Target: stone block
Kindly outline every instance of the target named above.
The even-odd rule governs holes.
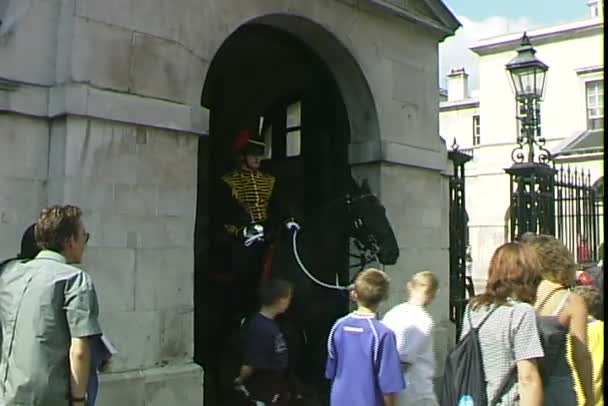
[[[192,128],[196,133],[201,134],[208,135],[210,126],[209,127],[210,114],[209,110],[206,108],[198,106],[191,106],[191,122]]]
[[[157,214],[160,216],[185,216],[189,218],[193,217],[195,213],[195,209],[197,198],[195,187],[186,188],[158,187],[158,210]]]
[[[15,209],[21,212],[35,213],[34,221],[39,213],[39,209],[46,206],[46,191],[43,182],[25,178],[21,179],[17,178],[10,178],[0,177],[0,209]]]
[[[193,279],[194,273],[193,254],[193,248],[173,248],[169,249],[138,249],[136,255],[136,310],[166,309],[184,306],[192,307],[193,299]]]
[[[155,215],[116,214],[108,212],[92,212],[87,214],[88,226],[91,230],[94,243],[104,247],[157,249],[171,247],[192,247],[193,219],[189,220],[181,217],[159,217]]]
[[[194,207],[192,207],[192,211],[188,215],[177,217],[168,217],[164,219],[166,225],[167,245],[169,247],[177,247],[192,248],[194,244],[194,230],[195,226],[194,215]],[[188,203],[192,204],[192,200]]]
[[[129,0],[107,0],[102,3],[94,0],[81,0],[76,3],[76,16],[89,20],[106,23],[106,24],[125,28],[133,28],[133,1]]]
[[[197,366],[193,364],[182,366],[177,366],[146,371],[145,397],[146,401],[146,406],[161,406],[170,405],[197,406],[202,404],[203,400],[202,370]]]
[[[74,41],[72,53],[72,77],[74,81],[92,83],[99,87],[127,91],[129,87],[129,75],[131,59],[131,42],[132,32],[118,27],[76,17],[74,28]]]
[[[81,177],[53,177],[48,182],[49,202],[60,204],[70,204],[78,206],[85,211],[108,211],[112,210],[114,203],[114,185],[93,178]]]
[[[200,367],[194,364],[188,364],[159,368],[151,368],[139,371],[112,373],[101,374],[98,401],[99,406],[166,406],[170,405],[189,406],[200,406],[202,402],[202,379],[203,373]]]
[[[129,230],[128,224],[126,220],[126,216],[119,216],[108,212],[92,211],[88,211],[84,213],[83,221],[91,234],[91,243],[95,246],[110,248],[127,248],[127,234]],[[132,249],[137,247],[128,247]]]
[[[394,165],[382,165],[382,201],[386,208],[388,216],[400,246],[412,246],[428,248],[435,246],[439,243],[441,247],[448,247],[448,208],[445,202],[447,198],[447,184],[443,176],[438,172]],[[429,198],[429,196],[441,196],[441,198]]]
[[[135,184],[136,152],[136,143],[135,130],[133,126],[95,120],[89,120],[70,117],[67,124],[67,131],[65,143],[65,176],[87,177],[125,184]]]
[[[114,212],[117,214],[132,214],[140,216],[153,215],[157,215],[157,207],[158,195],[156,186],[142,185],[128,185],[119,183],[114,186],[115,193],[114,198]]]
[[[117,349],[117,353],[112,357],[111,372],[119,372],[161,365],[160,350],[160,320],[159,313],[155,311],[138,311],[131,312],[120,311],[114,312],[105,312],[100,314],[100,323],[105,334]]]
[[[190,134],[181,134],[171,131],[152,129],[145,129],[145,141],[137,144],[138,160],[137,158],[136,178],[138,184],[152,184],[175,188],[195,188],[197,183],[198,151],[198,136]]]
[[[194,336],[194,309],[190,306],[169,309],[160,311],[161,328],[160,337],[160,355],[163,362],[171,363],[176,361],[191,360],[193,356]]]
[[[41,181],[26,179],[8,178],[0,176],[0,258],[7,258],[15,256],[20,251],[20,243],[22,235],[26,228],[36,221],[42,208],[47,205],[45,183]]]
[[[15,177],[15,178],[43,180],[47,178],[48,162],[49,127],[46,120],[16,115],[11,115],[4,113],[0,113],[0,176]]]
[[[192,131],[190,106],[183,105],[158,99],[146,98],[131,94],[126,94],[92,88],[87,88],[87,94],[86,114],[91,117],[161,128]]]
[[[208,64],[178,43],[144,34],[134,33],[134,55],[131,79],[132,91],[138,94],[169,100],[191,105],[199,105],[202,86]]]
[[[43,118],[48,115],[48,96],[49,92],[47,88],[21,84],[17,82],[12,83],[8,83],[9,89],[6,91],[6,85],[0,87],[0,110],[24,114],[30,116]],[[12,90],[10,86],[15,86]]]
[[[3,77],[25,82],[49,85],[54,81],[55,56],[60,0],[40,1],[23,1],[3,2],[3,24],[0,33],[0,71]]]
[[[135,252],[131,249],[127,249],[92,247],[88,247],[85,253],[82,266],[92,277],[95,283],[99,301],[101,312],[133,311],[135,307]]]
[[[100,375],[100,386],[97,401],[97,405],[102,406],[147,406],[145,400],[145,379],[144,374],[140,371],[131,371],[133,372],[111,373],[104,373]]]

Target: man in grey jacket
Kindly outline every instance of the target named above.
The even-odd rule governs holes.
[[[36,242],[42,250],[32,261],[15,261],[6,265],[0,274],[0,319],[3,335],[0,363],[0,404],[8,406],[24,405],[33,406],[83,406],[86,402],[87,386],[91,369],[90,337],[100,334],[101,330],[98,321],[98,303],[93,281],[87,273],[68,264],[80,263],[89,237],[81,220],[81,210],[73,206],[53,206],[42,211],[35,228]]]

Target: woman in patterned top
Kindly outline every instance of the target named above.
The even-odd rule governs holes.
[[[539,318],[539,325],[546,357],[541,364],[545,402],[545,406],[569,406],[578,404],[574,386],[573,373],[567,361],[567,340],[569,335],[572,342],[572,357],[580,378],[586,403],[581,403],[588,406],[595,405],[593,389],[593,374],[591,358],[587,345],[587,323],[588,313],[584,300],[578,295],[567,290],[575,284],[576,274],[576,265],[572,254],[556,237],[545,235],[526,238],[526,243],[535,251],[540,262],[543,280],[539,286],[535,305]]]
[[[498,399],[496,405],[509,406],[541,406],[543,399],[542,385],[536,360],[544,356],[537,326],[535,311],[531,304],[535,299],[537,287],[541,280],[538,261],[532,250],[519,243],[507,243],[498,248],[492,257],[485,293],[472,298],[466,309],[461,338],[465,336],[472,326],[476,327],[490,311],[494,311],[478,331],[487,385],[487,400]]]

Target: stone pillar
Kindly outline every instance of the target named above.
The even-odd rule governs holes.
[[[94,119],[68,116],[52,121],[51,129],[48,190],[48,204],[76,204],[84,210],[84,222],[91,236],[82,266],[95,280],[100,303],[102,328],[118,350],[108,374],[103,374],[99,400],[100,405],[128,404],[133,405],[193,405],[202,402],[202,370],[193,363],[193,294],[194,262],[193,242],[196,198],[198,135]]]

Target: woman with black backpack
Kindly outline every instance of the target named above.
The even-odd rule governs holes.
[[[476,399],[461,392],[454,406],[465,404],[475,404],[521,406],[541,406],[543,401],[542,384],[536,361],[544,355],[540,340],[535,312],[532,304],[535,300],[537,286],[541,280],[538,260],[532,250],[520,243],[507,243],[497,249],[491,260],[485,293],[472,298],[466,309],[462,328],[461,343],[468,342],[470,348],[479,348],[482,370],[477,371],[462,369],[461,373],[469,373],[486,382],[484,393]],[[440,404],[448,406],[452,404],[444,398]]]

